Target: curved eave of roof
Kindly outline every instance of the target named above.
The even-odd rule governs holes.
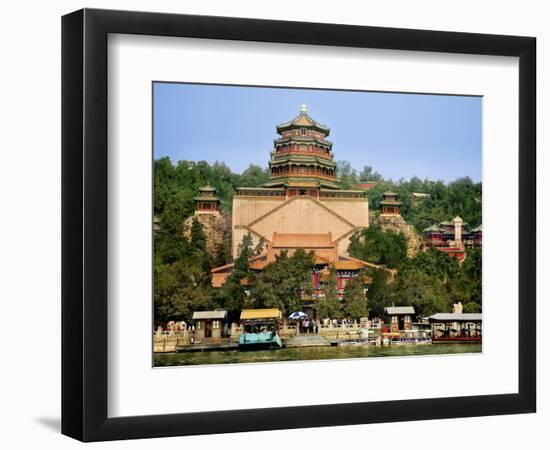
[[[194,197],[194,200],[197,201],[205,201],[220,202],[220,199],[217,197],[197,196],[199,197]]]
[[[273,140],[275,146],[289,144],[305,144],[309,143],[330,148],[332,148],[333,144],[331,141],[324,140],[320,139],[310,136],[289,136],[287,137],[283,137]]]
[[[304,177],[302,178],[286,178],[284,181],[285,186],[290,187],[302,187],[300,186],[306,187],[305,184],[306,183],[312,187],[319,187],[320,185],[320,180],[314,177]]]
[[[212,186],[208,185],[201,187],[199,187],[199,191],[216,191],[216,188]]]
[[[277,179],[270,180],[262,185],[267,188],[282,187],[292,187],[292,182],[302,182],[306,179],[318,183],[318,186],[327,188],[327,190],[339,190],[339,186],[336,182],[332,182],[317,178],[314,176],[309,177],[294,178],[286,177],[281,177]]]
[[[379,204],[382,205],[394,206],[398,206],[402,205],[402,202],[396,201],[386,200],[388,201],[380,201]]]
[[[286,154],[288,155],[274,157],[273,159],[269,161],[269,165],[280,164],[290,162],[315,162],[325,166],[336,167],[336,163],[332,159],[319,156],[300,155]]]
[[[320,183],[321,186],[324,187],[328,188],[332,190],[339,190],[340,188],[340,186],[336,183],[328,182],[330,181],[321,180]]]
[[[364,190],[345,189],[338,189],[339,192],[344,193],[365,194]],[[322,192],[333,192],[333,190],[332,189],[328,190],[324,189],[321,189]]]
[[[248,187],[244,186],[242,187],[236,187],[237,191],[262,191],[268,191],[266,192],[273,191],[285,192],[281,189],[276,189],[265,187]]]
[[[287,130],[295,128],[312,128],[325,134],[325,136],[328,136],[330,132],[330,129],[324,125],[315,121],[305,112],[301,112],[296,118],[290,121],[277,125],[276,128],[278,133],[281,133]],[[305,119],[306,123],[302,123],[301,119]]]

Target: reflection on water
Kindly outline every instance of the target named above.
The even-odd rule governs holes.
[[[275,350],[248,351],[244,352],[236,350],[232,351],[219,351],[188,353],[155,354],[154,359],[155,366],[199,365],[210,364],[247,363],[310,360],[317,360],[372,357],[426,355],[443,354],[476,353],[481,352],[481,344],[441,344],[431,345],[367,346],[312,347],[300,348],[286,348]]]

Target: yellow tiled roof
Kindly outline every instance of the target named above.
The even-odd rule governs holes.
[[[214,288],[218,288],[222,286],[231,274],[230,272],[225,272],[223,273],[213,273],[212,276],[212,285]]]
[[[249,268],[253,270],[263,270],[268,263],[265,259],[263,260],[259,260],[253,261],[249,263]]]
[[[338,270],[359,270],[366,266],[363,264],[360,261],[356,260],[339,260],[334,262],[335,269]]]

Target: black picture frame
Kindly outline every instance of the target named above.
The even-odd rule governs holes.
[[[529,37],[446,32],[233,18],[84,9],[62,17],[62,433],[83,441],[93,441],[313,427],[536,412],[536,52],[536,38]],[[519,308],[519,393],[474,396],[273,408],[108,418],[107,413],[108,388],[107,283],[107,197],[107,36],[111,33],[350,47],[511,56],[519,57],[519,289],[517,293]]]

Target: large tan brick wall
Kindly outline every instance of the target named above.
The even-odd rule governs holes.
[[[321,203],[329,208],[352,223],[357,227],[369,227],[369,218],[368,199],[351,199],[347,200],[335,199],[325,199],[321,198]]]
[[[232,220],[233,226],[238,225],[247,225],[258,218],[285,202],[284,198],[278,199],[262,197],[243,197],[235,196],[233,200],[233,216]]]
[[[271,198],[251,197],[235,197],[233,204],[233,218],[232,241],[233,256],[236,257],[238,252],[238,245],[250,229],[255,245],[261,237],[270,241],[274,232],[285,233],[331,233],[334,241],[347,234],[347,236],[338,243],[339,253],[345,255],[349,241],[349,237],[356,228],[368,227],[368,200],[346,199],[316,200],[306,196],[283,200],[276,200]]]

